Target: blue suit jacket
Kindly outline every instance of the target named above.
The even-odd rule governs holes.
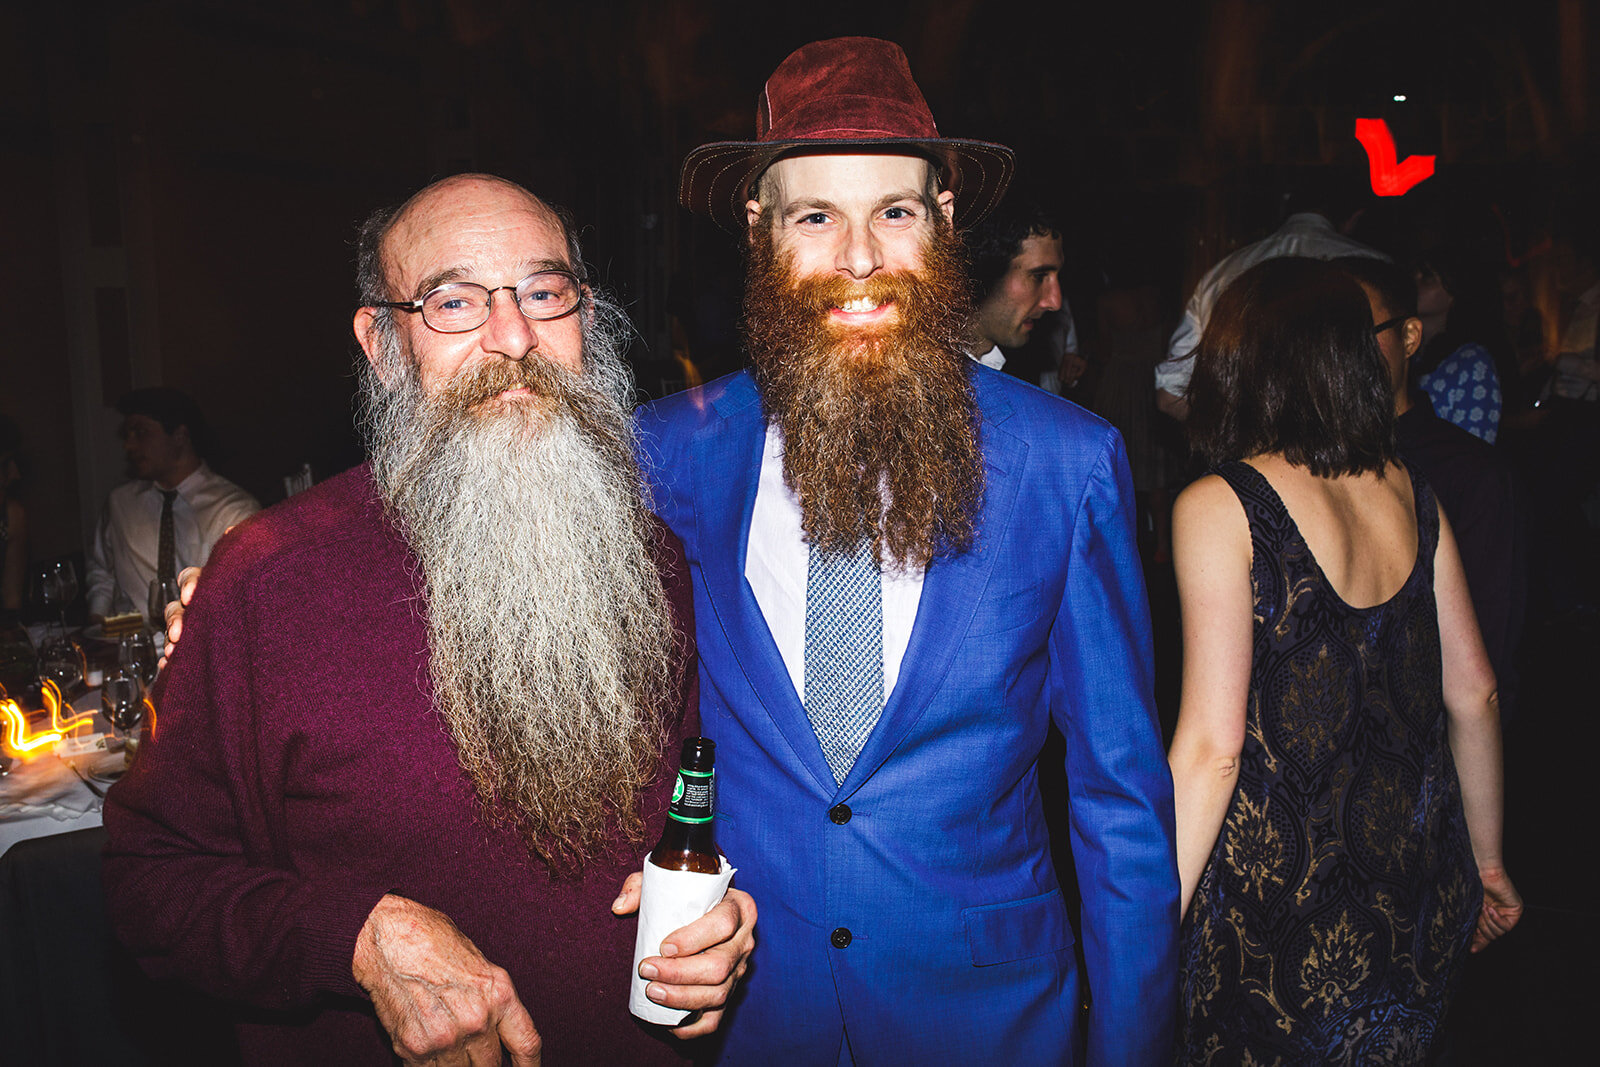
[[[1091,1064],[1170,1062],[1177,987],[1178,884],[1174,858],[1171,784],[1153,706],[1148,612],[1134,539],[1131,485],[1120,437],[1106,423],[1069,403],[974,364],[987,485],[980,530],[971,552],[930,565],[897,685],[847,780],[837,786],[743,572],[765,432],[759,397],[747,372],[648,405],[638,416],[640,445],[657,512],[682,539],[693,577],[704,733],[717,741],[719,841],[761,910],[753,966],[727,1024],[724,1062],[835,1064],[846,1031],[850,1056],[863,1065],[932,1062],[1031,1064],[1073,1062],[1081,988],[1068,916],[1051,860],[1035,765],[1052,716],[1066,739],[1072,842],[1083,902],[1082,929],[1092,1007],[1086,1046]]]

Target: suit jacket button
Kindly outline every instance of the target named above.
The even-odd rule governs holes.
[[[831,944],[836,948],[843,949],[850,945],[853,938],[851,932],[846,928],[841,927],[834,930],[830,936]]]
[[[839,825],[843,825],[849,822],[852,817],[852,811],[846,804],[839,804],[829,810],[829,816],[832,822]]]

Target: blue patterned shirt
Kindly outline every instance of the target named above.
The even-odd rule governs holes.
[[[1502,394],[1492,355],[1479,344],[1468,343],[1461,346],[1434,369],[1420,377],[1419,384],[1428,396],[1437,415],[1492,444],[1496,440],[1502,407]]]

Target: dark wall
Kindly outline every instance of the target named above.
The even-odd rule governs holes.
[[[676,207],[676,166],[695,143],[749,137],[759,85],[782,56],[807,40],[854,32],[901,41],[945,134],[999,140],[1017,148],[1020,184],[1055,206],[1066,230],[1078,295],[1118,278],[1159,284],[1173,314],[1189,282],[1223,253],[1273,227],[1282,206],[1277,194],[1295,173],[1343,165],[1359,184],[1364,163],[1350,133],[1356,114],[1389,116],[1405,151],[1435,151],[1445,172],[1478,174],[1471,197],[1498,196],[1514,243],[1530,244],[1568,183],[1595,116],[1587,46],[1561,45],[1561,34],[1590,35],[1582,7],[1563,0],[1524,3],[1346,3],[1328,9],[1233,0],[1197,4],[863,3],[773,7],[718,1],[561,5],[503,0],[147,0],[19,9],[0,43],[0,212],[0,283],[35,291],[29,313],[0,313],[0,406],[20,418],[34,456],[36,557],[78,545],[93,509],[79,504],[66,307],[100,284],[82,264],[97,257],[116,262],[126,322],[71,323],[107,348],[86,409],[102,421],[121,386],[162,383],[191,389],[222,432],[220,466],[269,503],[281,496],[280,477],[308,460],[324,476],[359,455],[350,427],[352,233],[362,215],[440,175],[475,168],[503,174],[572,209],[599,277],[626,300],[642,335],[634,354],[647,392],[679,385],[675,345],[712,372],[737,366],[736,307],[740,271],[736,241]],[[89,436],[97,450],[115,450],[104,422]],[[1384,225],[1399,233],[1415,221],[1393,211]]]

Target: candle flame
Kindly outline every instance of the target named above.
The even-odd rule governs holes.
[[[67,735],[79,729],[92,726],[93,713],[63,717],[61,713],[63,702],[60,691],[55,682],[46,679],[43,684],[43,700],[50,713],[50,726],[34,732],[29,731],[26,716],[14,698],[0,701],[0,714],[4,727],[3,736],[0,740],[9,754],[26,759],[54,745]]]

